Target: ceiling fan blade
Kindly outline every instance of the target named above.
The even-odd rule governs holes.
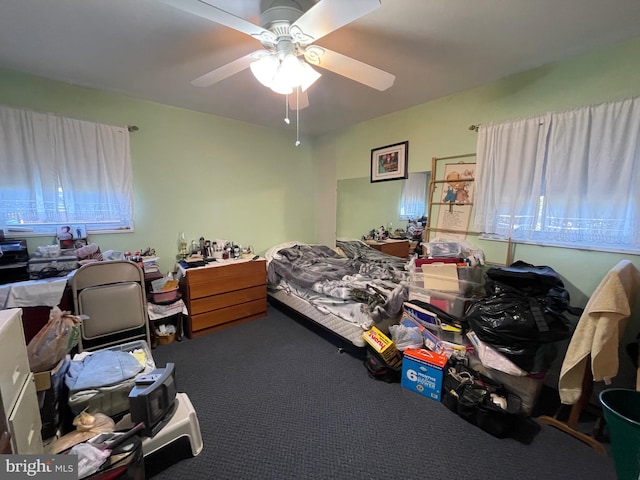
[[[383,91],[392,86],[395,80],[395,75],[389,73],[367,64],[352,58],[316,45],[312,45],[306,49],[304,55],[306,60],[310,63],[331,71],[378,90]]]
[[[294,92],[288,95],[289,107],[293,110],[301,110],[308,107],[309,103],[308,96],[306,91],[299,90],[297,94]]]
[[[239,72],[249,67],[251,63],[257,60],[263,53],[267,53],[266,50],[258,50],[235,60],[196,78],[190,82],[191,84],[197,87],[207,87]]]
[[[312,7],[293,23],[290,28],[290,31],[295,40],[305,45],[307,45],[319,39],[337,29],[361,17],[374,10],[380,6],[380,0],[360,0],[356,1],[334,0],[321,0]]]
[[[201,17],[231,28],[254,37],[259,40],[275,42],[275,36],[269,31],[258,25],[252,23],[208,3],[203,0],[159,0],[162,2],[175,8]]]

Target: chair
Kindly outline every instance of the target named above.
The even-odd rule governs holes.
[[[71,283],[74,306],[76,315],[87,315],[89,318],[82,321],[80,329],[81,334],[78,345],[79,351],[96,349],[131,341],[143,339],[150,345],[150,336],[146,303],[144,276],[142,269],[135,263],[125,260],[115,260],[86,264],[76,271]]]
[[[562,404],[572,405],[568,420],[564,422],[555,417],[543,416],[537,418],[540,422],[556,427],[586,443],[602,454],[606,454],[606,450],[592,435],[588,435],[578,430],[578,423],[581,412],[589,406],[594,382],[603,380],[607,385],[618,372],[618,356],[619,342],[626,328],[634,303],[635,298],[640,290],[640,271],[628,260],[621,260],[605,276],[589,299],[569,344],[562,366],[558,388]]]

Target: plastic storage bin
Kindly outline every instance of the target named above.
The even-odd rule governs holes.
[[[426,289],[410,285],[409,290],[408,300],[419,300],[430,303],[450,314],[456,317],[462,317],[470,304],[475,298],[461,296],[454,293]]]
[[[128,396],[135,383],[135,377],[115,385],[94,389],[76,392],[69,396],[69,406],[72,412],[76,415],[86,409],[90,413],[102,413],[109,416],[115,416],[129,410],[129,403]],[[132,352],[139,349],[144,350],[146,359],[145,367],[137,376],[143,375],[153,371],[156,367],[149,347],[146,341],[142,340],[137,340],[106,348],[100,350],[106,350]]]
[[[458,274],[457,291],[446,291],[429,288],[430,285],[428,275],[426,283],[424,273],[420,270],[414,268],[410,270],[409,277],[409,300],[421,300],[432,304],[452,315],[458,317],[462,317],[471,302],[485,293],[482,284],[483,273],[481,268],[473,267],[458,267],[457,269]]]
[[[459,257],[462,255],[461,246],[458,242],[432,241],[427,244],[429,256],[434,257]]]
[[[618,388],[603,390],[598,397],[603,407],[604,416],[609,429],[613,457],[618,480],[638,480],[640,473],[640,391]]]
[[[520,397],[521,401],[521,408],[520,412],[526,415],[531,415],[540,396],[544,383],[544,374],[540,374],[525,376],[517,376],[508,374],[483,365],[476,353],[472,353],[469,357],[469,366],[479,373],[488,377],[495,382],[503,384],[508,391]]]
[[[470,296],[483,293],[483,268],[462,266],[457,266],[457,291],[456,288],[445,290],[450,293],[455,293],[461,296]],[[430,290],[439,290],[436,281],[432,280],[429,274],[425,275],[421,268],[412,268],[410,271],[410,286]]]

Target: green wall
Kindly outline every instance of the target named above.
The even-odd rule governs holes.
[[[311,142],[305,142],[299,147],[294,147],[292,134],[223,118],[86,88],[74,86],[8,71],[0,71],[0,104],[56,113],[76,118],[118,125],[137,125],[141,130],[131,134],[131,151],[134,180],[134,233],[91,235],[90,240],[105,250],[133,251],[150,246],[156,249],[164,273],[174,268],[178,231],[184,231],[188,241],[200,238],[232,240],[243,245],[252,245],[259,254],[275,244],[290,240],[313,241],[315,233],[314,212],[315,180]],[[52,237],[29,239],[30,248],[52,242]]]
[[[369,175],[369,155],[372,148],[409,140],[409,172],[431,170],[431,157],[442,157],[476,152],[476,133],[468,129],[470,125],[510,120],[549,111],[563,110],[595,103],[640,95],[640,37],[631,41],[548,65],[483,86],[365,122],[339,133],[323,137],[323,141],[333,143],[336,154],[336,174],[338,183],[348,179],[360,179],[363,183]],[[573,304],[583,306],[606,273],[621,259],[628,258],[640,269],[640,256],[525,245],[516,245],[512,251],[511,260],[523,260],[536,265],[550,265],[562,275],[571,294]],[[341,208],[339,195],[336,217],[337,236],[351,236],[363,233],[353,219],[357,212]],[[386,198],[382,194],[374,196],[362,193],[363,210],[358,213],[365,222],[374,222],[379,211],[384,211]],[[480,241],[476,238],[469,238],[484,250],[490,262],[505,263],[507,251],[505,243]],[[627,334],[627,340],[639,330],[640,312],[633,315]]]
[[[383,226],[387,228],[392,223],[392,230],[399,228],[406,229],[407,221],[400,221],[399,214],[403,181],[389,181],[370,183],[370,177],[364,178],[338,179],[337,196],[337,203],[340,213],[337,217],[337,227],[338,237],[360,238],[371,230]]]

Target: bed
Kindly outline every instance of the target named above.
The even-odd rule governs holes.
[[[359,240],[337,240],[335,249],[324,245],[313,245],[297,242],[291,242],[274,246],[266,252],[268,296],[271,303],[278,307],[284,307],[319,325],[345,343],[344,346],[364,347],[363,332],[374,326],[387,333],[388,327],[398,322],[401,316],[403,303],[408,299],[408,260],[392,256],[376,250]]]

